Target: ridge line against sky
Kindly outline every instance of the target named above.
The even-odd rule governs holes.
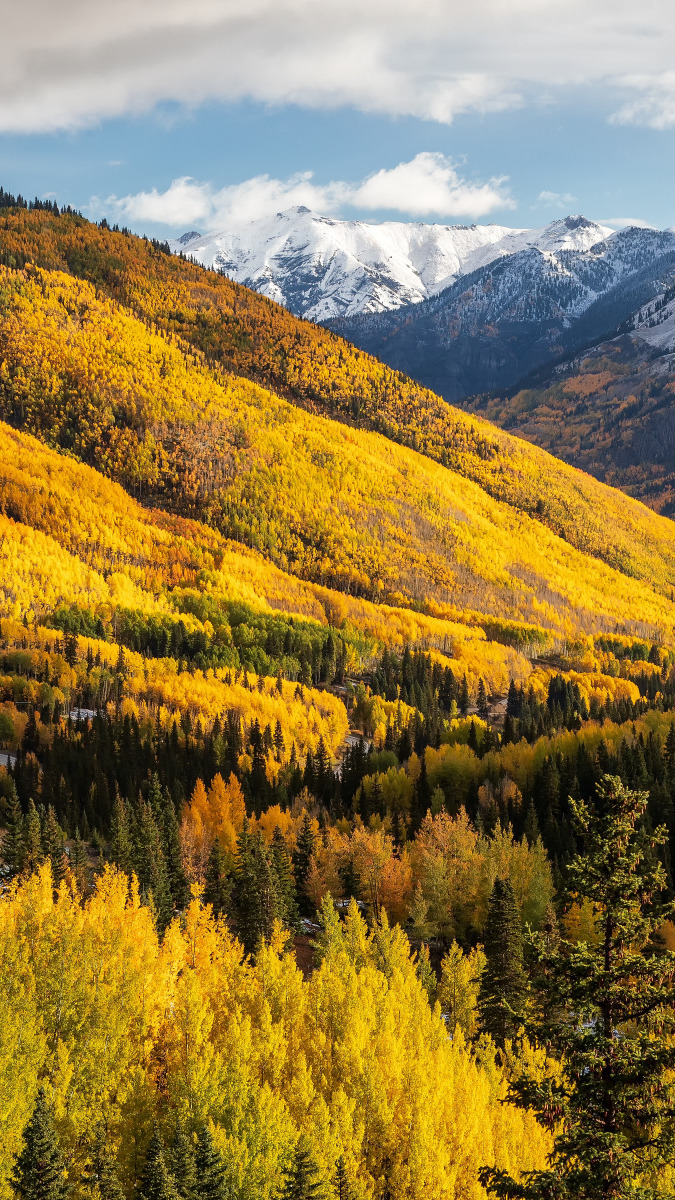
[[[675,142],[675,6],[665,0],[476,0],[469,6],[459,0],[165,0],[63,0],[58,7],[41,0],[4,1],[3,30],[7,52],[0,77],[0,182],[29,193],[52,194],[91,213],[124,218],[140,231],[204,224],[211,230],[226,224],[249,206],[250,218],[300,202],[323,212],[380,220],[392,215],[444,221],[487,219],[529,228],[571,211],[606,221],[672,225],[675,217],[665,196]],[[631,178],[620,179],[619,161],[631,162]]]

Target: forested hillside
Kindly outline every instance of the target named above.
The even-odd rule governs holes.
[[[32,263],[51,271],[64,271],[93,283],[98,295],[122,304],[165,339],[179,338],[182,354],[203,355],[205,366],[255,380],[303,407],[322,412],[348,424],[376,430],[453,469],[517,511],[526,512],[577,547],[630,574],[669,587],[660,564],[670,552],[669,526],[648,525],[651,534],[644,538],[644,513],[579,473],[447,405],[436,396],[319,327],[299,320],[276,304],[212,272],[164,253],[161,247],[135,237],[93,225],[77,215],[0,207],[0,260],[13,272]],[[209,446],[185,450],[188,461],[198,467]],[[9,293],[6,301],[10,318],[18,301]],[[11,384],[6,404],[15,404]]]
[[[597,908],[583,876],[596,797],[624,821],[606,853],[613,870],[635,835],[639,841],[628,882],[646,878],[644,896],[672,895],[675,842],[675,549],[668,520],[543,453],[457,411],[321,330],[147,242],[44,208],[0,207],[0,961],[0,1197],[23,1196],[46,1154],[58,1200],[224,1200],[479,1200],[553,1164],[576,1091],[572,1081],[554,1120],[541,1097],[570,1068],[541,1021],[560,1012],[539,996],[561,962],[537,969],[541,947],[597,945]],[[661,946],[673,942],[672,908],[653,908],[623,945],[649,927]],[[672,1185],[656,1133],[649,1157],[629,1178]],[[592,1001],[579,1011],[580,1031],[599,1027]],[[642,1015],[621,1024],[629,1055]],[[644,1128],[665,1111],[656,1092]]]
[[[536,444],[664,514],[675,514],[675,477],[672,466],[675,437],[673,410],[674,385],[670,355],[661,353],[638,338],[626,333],[589,351],[580,359],[563,367],[547,382],[507,396],[477,397],[466,403],[467,409]]]

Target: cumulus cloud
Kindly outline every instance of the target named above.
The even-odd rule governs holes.
[[[383,169],[358,182],[333,181],[326,184],[315,183],[311,171],[282,180],[263,175],[220,189],[187,177],[177,179],[163,192],[154,189],[123,197],[111,196],[104,201],[92,200],[92,214],[105,214],[134,223],[152,222],[178,228],[196,226],[213,230],[235,227],[247,222],[296,205],[303,205],[325,214],[336,213],[348,208],[370,211],[385,210],[421,217],[453,218],[460,217],[480,218],[499,207],[514,207],[503,177],[477,183],[462,178],[453,161],[438,153],[422,152],[410,161],[389,169]]]
[[[547,207],[569,210],[569,206],[577,203],[577,197],[569,193],[559,193],[554,191],[544,190],[539,193],[537,200]]]
[[[208,100],[252,100],[328,107],[351,105],[367,111],[410,115],[447,123],[466,110],[484,112],[522,103],[524,98],[568,86],[587,85],[618,91],[616,121],[641,121],[661,129],[675,123],[671,64],[675,14],[671,0],[545,0],[426,0],[422,6],[414,0],[141,0],[26,0],[3,6],[3,67],[0,77],[0,131],[40,131],[79,127],[106,117],[143,111],[165,101],[194,106]]]

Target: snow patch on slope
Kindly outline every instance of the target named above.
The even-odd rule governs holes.
[[[203,236],[192,234],[170,243],[174,252],[182,252],[204,265],[264,294],[299,315],[317,321],[392,310],[427,299],[484,264],[533,246],[546,253],[569,249],[584,249],[611,235],[613,231],[580,218],[568,218],[537,230],[515,230],[496,225],[451,226],[434,224],[391,222],[375,224],[324,217],[302,206],[254,221],[242,228]]]

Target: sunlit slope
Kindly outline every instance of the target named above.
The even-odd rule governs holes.
[[[322,329],[295,318],[274,303],[222,277],[164,253],[145,240],[94,225],[77,216],[5,209],[0,215],[0,259],[12,269],[33,262],[91,280],[101,295],[112,297],[131,309],[154,329],[176,337],[184,348],[199,351],[215,369],[246,375],[288,396],[294,404],[329,413],[343,422],[381,431],[392,440],[416,447],[427,456],[452,467],[519,512],[526,512],[574,545],[630,575],[649,580],[670,594],[670,530],[664,525],[645,523],[644,509],[608,492],[596,482],[487,424],[450,407],[434,395]],[[210,456],[201,441],[187,468],[199,475],[201,460]],[[113,466],[125,457],[121,434],[111,448]]]
[[[109,545],[111,533],[90,535],[97,566],[114,575],[123,564],[135,585],[152,587],[161,561],[166,582],[211,568],[223,550],[213,530],[257,549],[286,574],[346,593],[396,606],[434,607],[442,614],[470,609],[568,632],[642,623],[671,629],[670,580],[675,573],[675,550],[669,521],[597,483],[598,506],[627,513],[633,523],[635,560],[641,563],[642,580],[617,571],[576,549],[533,519],[496,500],[471,480],[375,433],[359,430],[306,412],[249,381],[233,377],[223,380],[85,283],[65,275],[32,270],[29,274],[5,272],[1,278],[0,345],[3,414],[122,482],[131,490],[181,515],[198,516],[212,527],[180,536],[180,517],[151,515],[136,505],[135,523],[145,524],[143,537],[125,527],[123,514],[114,526],[119,545]],[[79,555],[85,507],[92,530],[107,519],[110,485],[96,476],[97,501],[73,478],[56,498],[52,477],[45,480],[51,524],[47,531],[70,529],[68,548]],[[11,476],[19,455],[18,443],[5,453],[5,508],[23,521],[41,528],[40,519],[24,511],[28,490]],[[143,538],[152,537],[152,555],[142,555]],[[162,545],[158,521],[173,540]]]
[[[508,686],[509,678],[525,679],[531,667],[519,650],[488,637],[476,613],[465,619],[402,609],[335,592],[284,573],[256,552],[224,538],[204,525],[142,506],[115,483],[93,470],[0,423],[0,618],[47,620],[58,606],[75,604],[92,611],[114,627],[113,615],[121,610],[161,615],[208,632],[204,624],[187,614],[180,600],[187,590],[205,595],[216,605],[244,604],[259,612],[284,614],[340,631],[366,664],[385,646],[399,650],[406,644],[443,648],[445,659],[475,687],[480,677],[495,690]],[[495,631],[504,639],[527,641],[529,630],[505,625]]]

